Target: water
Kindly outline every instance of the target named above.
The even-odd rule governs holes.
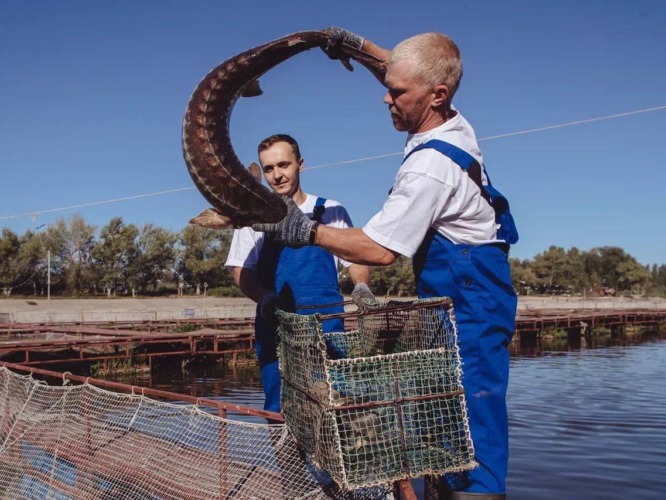
[[[510,499],[645,499],[665,499],[666,493],[666,340],[658,338],[631,345],[619,345],[563,351],[540,351],[538,357],[512,357],[508,398],[510,430],[510,465],[507,489]]]
[[[571,346],[566,343],[523,348],[512,347],[511,370],[508,398],[510,433],[510,465],[507,486],[508,498],[512,500],[546,500],[550,499],[599,500],[618,499],[661,500],[666,498],[666,335],[653,335],[629,342],[607,341],[606,345]],[[262,409],[263,398],[258,369],[254,367],[210,372],[194,369],[184,372],[175,362],[172,370],[161,370],[150,379],[137,379],[131,383],[203,397],[220,397],[226,401]],[[420,495],[421,482],[414,482]],[[264,421],[255,417],[253,421]]]
[[[214,400],[219,400],[256,409],[263,409],[264,397],[259,370],[258,366],[227,367],[217,366],[191,366],[186,369],[181,368],[180,360],[172,363],[164,362],[151,374],[147,373],[141,373],[134,375],[105,375],[104,379],[145,387]],[[236,414],[230,411],[227,418],[254,423],[266,423],[266,419],[244,414]],[[201,405],[201,410],[217,413],[216,409]]]

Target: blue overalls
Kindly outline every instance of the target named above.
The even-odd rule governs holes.
[[[273,289],[281,300],[281,309],[302,314],[324,313],[328,314],[343,312],[343,298],[339,290],[338,273],[333,255],[319,247],[309,246],[298,248],[290,248],[278,243],[266,240],[263,245],[259,257],[257,271],[262,284],[267,289]],[[264,409],[276,412],[280,412],[280,378],[277,355],[277,323],[267,321],[262,317],[258,305],[255,323],[255,340],[265,398]],[[342,319],[326,320],[322,326],[324,332],[344,332]],[[320,221],[324,211],[325,198],[317,198],[313,215],[307,214],[314,220]],[[302,306],[325,305],[338,304],[328,307],[309,308],[296,310]]]
[[[476,246],[453,243],[431,228],[413,259],[418,298],[447,296],[452,299],[458,331],[459,348],[463,366],[463,383],[466,399],[470,430],[479,467],[465,473],[445,476],[452,490],[480,493],[504,493],[508,462],[508,421],[505,397],[508,383],[509,363],[509,345],[514,331],[517,297],[512,285],[506,244],[488,244]]]

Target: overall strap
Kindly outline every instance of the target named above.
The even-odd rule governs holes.
[[[315,204],[313,211],[313,220],[317,222],[322,222],[322,218],[325,211],[325,207],[324,205],[327,200],[324,198],[318,197]]]
[[[403,162],[416,151],[428,148],[434,149],[450,159],[469,175],[470,179],[477,185],[483,198],[491,205],[495,212],[495,220],[500,225],[497,235],[498,239],[510,244],[516,243],[519,238],[518,232],[513,217],[510,212],[508,200],[492,185],[484,166],[468,153],[457,146],[441,140],[433,139],[417,146],[405,156]],[[482,173],[486,175],[487,185],[482,184]]]
[[[481,175],[482,169],[485,174],[489,185],[490,185],[490,180],[485,170],[474,157],[462,149],[454,145],[444,141],[436,139],[433,139],[417,146],[408,153],[403,160],[403,162],[414,153],[423,149],[432,148],[450,159],[469,175],[470,179],[479,187],[482,195],[487,202],[492,205],[489,195],[483,185]]]

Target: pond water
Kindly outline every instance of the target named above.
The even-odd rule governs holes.
[[[512,344],[511,371],[508,398],[510,430],[510,466],[507,487],[508,498],[512,500],[557,499],[595,500],[624,499],[660,500],[666,498],[666,335],[654,332],[631,340],[610,340],[592,345],[542,344],[526,348]],[[226,401],[258,408],[262,408],[263,400],[258,368],[253,367],[238,369],[193,369],[182,371],[178,363],[171,369],[161,369],[151,377],[135,378],[131,383],[203,397],[218,397]],[[420,495],[421,486],[417,481],[416,486]]]
[[[527,357],[519,355],[512,357],[508,398],[510,424],[510,467],[507,488],[510,499],[656,499],[666,499],[666,341],[661,335],[635,343],[622,343],[594,348],[582,348],[560,351],[541,349]]]

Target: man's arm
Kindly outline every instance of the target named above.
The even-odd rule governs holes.
[[[386,63],[387,63],[390,55],[390,50],[383,48],[368,40],[365,38],[360,50],[362,50]],[[384,84],[384,80],[386,68],[378,69],[376,65],[366,64],[362,59],[357,59],[357,61],[368,69],[383,86]]]
[[[354,285],[361,283],[368,284],[369,286],[370,280],[370,269],[368,266],[359,264],[352,264],[349,268],[350,277]]]
[[[383,86],[386,69],[386,65],[391,51],[383,48],[355,33],[340,27],[330,27],[325,30],[329,35],[329,41],[326,47],[323,47],[324,51],[332,58],[336,59],[341,58],[339,50],[339,43],[343,42],[360,53],[356,54],[347,52],[347,56],[350,56],[369,70]],[[372,60],[363,54],[368,54],[378,60]]]
[[[269,321],[275,321],[275,312],[276,308],[281,307],[281,301],[272,290],[266,289],[262,287],[258,275],[255,271],[240,267],[233,267],[232,273],[235,284],[241,289],[246,296],[259,304],[259,311],[263,318]]]
[[[391,265],[400,254],[383,246],[370,239],[360,228],[335,228],[317,223],[311,220],[300,210],[292,199],[282,196],[283,201],[287,204],[287,214],[279,223],[257,223],[252,226],[255,231],[260,231],[272,234],[276,241],[284,242],[287,246],[296,248],[314,244],[351,263],[369,265]]]
[[[316,240],[315,244],[327,250],[340,258],[356,264],[373,265],[389,265],[395,261],[399,254],[377,243],[371,239],[359,228],[352,228],[340,229],[323,225],[319,225],[317,229]]]
[[[262,295],[267,291],[261,286],[259,278],[256,272],[252,270],[240,267],[232,267],[232,274],[234,282],[246,296],[255,302],[260,302]]]

